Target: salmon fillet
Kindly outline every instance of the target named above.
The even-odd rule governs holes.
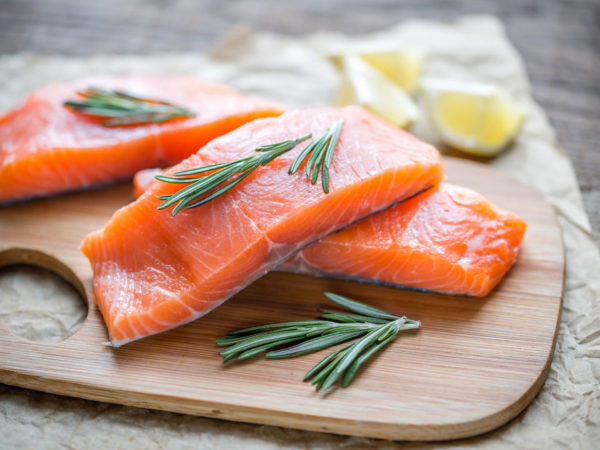
[[[443,183],[438,187],[430,189],[392,207],[360,221],[311,245],[277,266],[276,270],[323,276],[331,276],[453,294],[485,297],[501,280],[516,260],[527,224],[515,214],[501,210],[471,189]],[[161,169],[147,169],[136,174],[134,180],[136,197],[141,195],[150,185]]]
[[[443,183],[393,207],[362,220],[337,233],[331,235],[308,247],[278,266],[277,270],[318,275],[327,275],[397,285],[450,294],[456,294],[485,297],[500,281],[515,261],[527,224],[515,214],[501,210],[471,189]]]
[[[341,119],[345,121],[330,170],[330,192],[326,195],[319,185],[312,185],[304,173],[288,174],[288,168],[307,142],[258,169],[231,191],[197,208],[182,211],[174,217],[164,210],[156,210],[160,202],[156,196],[175,193],[182,186],[155,182],[139,199],[117,211],[103,230],[96,231],[85,238],[81,247],[93,267],[95,299],[102,313],[115,346],[172,328],[202,316],[303,247],[369,214],[383,209],[442,181],[444,174],[441,156],[436,149],[358,107],[312,109],[288,112],[279,117],[256,120],[214,140],[191,157],[169,170],[167,174],[194,167],[235,160],[255,153],[257,147],[303,136],[310,132],[316,138]]]
[[[257,118],[280,115],[283,109],[268,102],[247,97],[231,88],[182,76],[134,76],[125,78],[90,78],[76,83],[47,85],[31,93],[22,105],[0,117],[0,203],[72,190],[130,177],[137,171],[149,167],[162,167],[180,162],[211,140]],[[108,128],[101,125],[101,119],[80,114],[63,106],[64,100],[77,98],[76,92],[91,87],[121,90],[140,97],[161,99],[189,108],[196,116],[167,122]]]

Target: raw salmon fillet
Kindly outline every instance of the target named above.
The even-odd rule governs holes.
[[[479,194],[470,189],[444,183],[412,198],[354,224],[311,245],[280,265],[277,270],[318,275],[327,275],[403,286],[451,294],[460,294],[480,297],[485,296],[497,285],[515,261],[526,229],[526,223],[516,215],[499,209]]]
[[[444,176],[442,160],[437,150],[358,107],[312,109],[288,112],[279,117],[256,120],[212,141],[194,155],[171,169],[166,173],[238,159],[253,154],[258,147],[300,137],[310,133],[316,138],[341,119],[345,121],[330,170],[330,193],[325,195],[320,185],[312,185],[304,173],[288,174],[288,168],[308,141],[255,171],[229,192],[197,208],[182,211],[174,217],[165,210],[156,210],[160,202],[156,196],[175,193],[182,185],[155,182],[139,199],[117,211],[103,230],[96,231],[85,238],[81,247],[93,267],[95,299],[102,313],[115,346],[178,326],[204,315],[303,247],[365,216],[440,183]]]
[[[499,209],[473,190],[443,183],[439,187],[430,189],[410,199],[360,221],[311,245],[279,265],[276,270],[323,276],[332,276],[454,294],[482,297],[487,295],[500,281],[516,260],[527,224],[516,215]],[[151,184],[154,176],[161,173],[161,169],[148,169],[137,173],[134,179],[136,196],[141,195]]]
[[[69,84],[51,84],[36,90],[28,96],[22,105],[0,117],[0,203],[77,189],[133,176],[136,171],[150,167],[162,167],[180,162],[211,140],[257,118],[279,115],[283,112],[281,108],[268,102],[247,97],[231,88],[182,76],[134,76],[125,78],[92,78]],[[167,122],[108,128],[101,125],[101,119],[80,114],[63,106],[64,100],[77,98],[76,92],[91,87],[121,90],[140,97],[164,100],[186,107],[196,113],[195,117],[172,120]]]

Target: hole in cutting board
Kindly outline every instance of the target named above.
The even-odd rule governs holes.
[[[80,327],[87,316],[88,310],[87,303],[72,285],[56,274],[46,269],[25,265],[10,265],[0,269],[0,321],[13,332],[31,341],[44,342],[60,342],[74,334]]]

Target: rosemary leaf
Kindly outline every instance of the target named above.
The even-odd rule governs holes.
[[[183,107],[161,100],[141,98],[120,91],[91,88],[77,93],[82,99],[67,100],[62,105],[80,113],[106,119],[100,123],[105,127],[164,122],[177,118],[192,117],[195,113]]]
[[[288,170],[288,174],[293,174],[297,171],[299,167],[306,157],[308,155],[312,152],[314,148],[318,141],[313,141],[306,146],[300,153],[294,161]]]
[[[196,168],[175,172],[173,178],[202,173],[230,166],[236,164],[235,160],[234,162],[229,162],[214,164],[202,167]],[[245,158],[249,159],[250,157]]]
[[[348,367],[361,353],[364,350],[377,340],[380,335],[386,332],[389,325],[386,325],[378,329],[372,331],[363,338],[353,344],[340,359],[334,370],[329,374],[320,389],[326,390],[339,378]]]
[[[234,336],[252,333],[256,331],[273,328],[301,326],[313,326],[311,327],[327,325],[332,322],[321,320],[304,320],[302,321],[295,321],[283,322],[272,324],[259,326],[243,329],[228,332],[227,335],[229,336],[233,335]]]
[[[379,319],[374,317],[363,315],[334,311],[323,309],[319,311],[323,313],[322,317],[325,317],[325,314],[336,314],[344,316],[349,319],[345,321],[349,321],[351,319],[356,322],[362,322],[375,323],[384,324],[390,321],[389,320]]]
[[[385,339],[374,345],[365,352],[356,358],[350,366],[344,375],[342,382],[342,387],[347,387],[350,383],[356,374],[361,365],[378,351],[382,349],[386,345],[394,339],[398,332],[397,328],[393,333],[386,337]]]
[[[297,139],[287,140],[273,144],[264,145],[255,149],[257,153],[237,160],[184,170],[175,173],[171,176],[157,175],[155,179],[168,183],[188,183],[188,185],[174,194],[158,196],[162,202],[157,209],[163,209],[174,206],[171,215],[175,215],[183,208],[190,209],[206,203],[224,194],[233,188],[247,177],[256,169],[267,164],[313,136],[309,134]],[[194,178],[189,175],[200,175]]]
[[[344,351],[348,349],[349,346],[345,346],[335,351],[328,355],[320,361],[304,375],[303,381],[308,381],[314,376],[322,369],[339,354]]]
[[[318,178],[319,170],[321,169],[322,188],[325,193],[329,193],[329,169],[332,162],[334,151],[338,143],[344,121],[343,118],[333,126],[329,128],[325,134],[305,147],[303,151],[299,154],[290,167],[288,171],[290,175],[296,173],[303,161],[308,158],[305,168],[305,174],[314,186]]]
[[[314,377],[311,384],[315,385],[317,390],[321,390],[323,387],[325,381],[331,373],[338,365],[341,360],[347,353],[354,343],[346,348],[341,352],[323,369]]]
[[[326,144],[326,140],[327,134],[318,140],[317,140],[313,149],[309,157],[305,168],[305,172],[306,176],[310,178],[315,168],[316,163],[319,161]]]
[[[340,322],[356,323],[358,321],[348,316],[347,315],[335,312],[326,312],[321,316],[325,319],[334,320]]]
[[[331,165],[335,148],[339,139],[343,123],[344,122],[340,122],[333,128],[332,136],[328,144],[324,157],[322,172],[322,186],[325,193],[329,193],[329,169]]]
[[[216,189],[211,193],[205,197],[192,203],[184,202],[177,206],[180,206],[179,209],[175,208],[172,214],[176,214],[182,206],[189,209],[199,206],[208,202],[216,198],[230,190],[250,175],[257,166],[255,166],[250,169],[240,174],[239,176]]]
[[[272,144],[264,145],[255,149],[259,153],[237,160],[184,170],[175,173],[171,176],[157,175],[156,179],[163,182],[170,183],[189,184],[174,194],[168,195],[162,195],[158,197],[162,202],[158,208],[165,209],[174,206],[170,214],[175,215],[184,208],[189,209],[202,205],[222,195],[232,189],[259,167],[267,164],[313,136],[309,134],[300,138],[288,140]],[[343,119],[328,129],[325,134],[305,147],[294,161],[290,167],[288,173],[293,175],[307,157],[308,159],[305,172],[310,179],[312,184],[316,184],[318,178],[319,170],[322,169],[322,183],[324,192],[329,193],[329,168],[332,162],[333,154],[339,138],[344,120]],[[193,175],[202,175],[197,177],[189,177]]]
[[[299,339],[297,338],[291,338],[289,339],[285,339],[281,341],[273,342],[266,344],[262,346],[255,347],[249,350],[242,352],[238,357],[239,360],[245,360],[265,352],[271,348],[279,346],[285,344],[295,342]]]
[[[217,339],[217,345],[227,348],[220,353],[224,361],[236,358],[244,360],[266,352],[265,357],[271,359],[282,359],[312,353],[350,340],[357,339],[352,343],[329,354],[308,371],[304,377],[304,381],[312,380],[317,390],[327,390],[341,377],[343,388],[349,385],[364,362],[394,339],[399,331],[420,328],[420,322],[392,314],[388,312],[333,293],[325,293],[328,299],[353,312],[324,310],[320,320],[295,320],[253,327],[230,332],[226,335]]]
[[[318,351],[336,344],[347,341],[364,334],[364,331],[359,330],[357,331],[348,331],[341,333],[336,333],[311,339],[302,343],[291,347],[276,351],[272,351],[266,354],[266,357],[270,359],[279,359],[302,355]]]
[[[221,352],[220,355],[226,360],[236,356],[241,353],[251,348],[274,342],[285,340],[297,337],[302,337],[306,334],[306,330],[291,330],[287,331],[285,330],[270,334],[266,334],[254,339],[246,339],[231,346]]]
[[[337,304],[358,314],[375,318],[389,320],[395,320],[400,319],[400,317],[379,309],[334,293],[326,292],[323,294],[330,300]]]
[[[338,142],[341,132],[344,121],[343,119],[334,126],[332,131],[331,138],[328,143],[326,151],[324,158],[324,168],[329,169],[331,165],[334,153],[335,148]]]
[[[321,160],[320,158],[315,161],[315,164],[312,170],[311,184],[316,184],[317,178],[318,180],[319,168],[320,168],[322,159]]]

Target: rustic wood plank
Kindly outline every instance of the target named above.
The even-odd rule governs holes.
[[[0,217],[0,266],[23,262],[52,269],[71,282],[90,304],[88,316],[80,330],[63,342],[42,344],[21,339],[0,324],[0,382],[64,395],[234,420],[345,434],[405,440],[439,440],[471,436],[491,430],[507,422],[525,408],[542,386],[551,362],[562,303],[564,260],[559,228],[553,210],[535,190],[481,164],[447,157],[445,161],[450,181],[475,189],[503,208],[510,208],[529,223],[518,261],[498,287],[485,299],[417,292],[346,281],[273,272],[262,278],[205,317],[173,330],[128,344],[118,349],[102,345],[108,338],[99,310],[92,305],[92,273],[90,265],[78,248],[82,236],[103,225],[117,207],[132,200],[131,186],[125,185],[51,198],[6,207]],[[301,380],[304,373],[322,357],[322,353],[284,361],[259,359],[251,364],[222,364],[213,340],[230,330],[297,317],[311,318],[324,303],[322,291],[331,291],[370,302],[378,307],[422,321],[424,327],[417,332],[407,332],[370,363],[349,389],[336,389],[324,398]]]

